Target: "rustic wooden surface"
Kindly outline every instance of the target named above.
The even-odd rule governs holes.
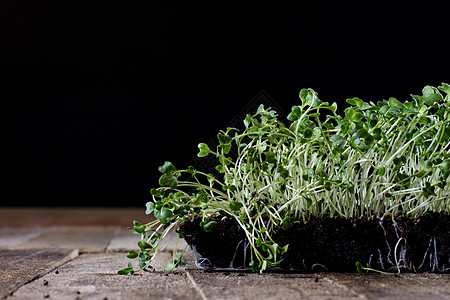
[[[136,249],[137,237],[125,230],[135,218],[144,223],[146,218],[141,209],[36,209],[35,215],[32,208],[22,209],[0,208],[0,299],[169,299],[421,299],[450,299],[450,275],[426,274],[402,274],[398,277],[375,274],[362,275],[358,274],[319,273],[315,274],[261,274],[230,272],[206,272],[195,267],[192,252],[187,254],[189,265],[185,268],[170,272],[164,271],[164,265],[171,260],[171,252],[160,253],[155,263],[153,272],[144,272],[131,276],[120,276],[115,273],[127,265],[126,251]]]

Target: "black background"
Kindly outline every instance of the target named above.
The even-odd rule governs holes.
[[[393,96],[406,101],[410,93],[419,94],[424,85],[438,86],[442,82],[449,82],[448,34],[449,30],[448,9],[430,2],[409,2],[408,6],[380,1],[302,1],[294,5],[288,1],[227,2],[200,4],[189,1],[178,3],[171,1],[123,1],[121,5],[88,1],[16,1],[0,1],[0,73],[1,125],[2,164],[1,205],[66,206],[142,206],[149,198],[149,189],[157,185],[158,174],[157,167],[168,159],[181,168],[190,165],[195,158],[198,143],[210,140],[263,90],[286,114],[297,101],[299,89],[306,87],[315,89],[323,101],[339,102],[341,111],[347,98],[358,96],[366,101],[375,101]]]

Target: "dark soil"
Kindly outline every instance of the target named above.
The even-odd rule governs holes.
[[[197,253],[204,259],[200,260],[196,257],[198,265],[207,268],[218,268],[222,269],[233,268],[247,268],[250,261],[250,253],[246,248],[247,240],[244,232],[234,219],[228,218],[224,220],[215,220],[217,223],[210,232],[205,232],[200,225],[201,219],[196,219],[184,222],[181,226],[180,229],[186,241],[197,255]]]
[[[326,271],[339,272],[356,272],[355,262],[359,261],[364,265],[378,270],[396,272],[397,268],[395,261],[394,247],[398,244],[396,256],[402,272],[423,272],[450,273],[450,216],[436,213],[430,213],[417,219],[402,217],[396,217],[394,222],[386,217],[382,222],[378,217],[353,219],[321,217],[304,223],[296,223],[286,231],[280,229],[274,240],[281,246],[289,244],[288,252],[283,256],[283,260],[277,269],[283,271],[308,272]],[[186,240],[197,255],[197,265],[209,269],[246,269],[250,260],[250,250],[244,232],[233,219],[229,218],[224,220],[219,220],[210,232],[205,232],[199,224],[200,220],[187,221],[181,226],[181,230]]]

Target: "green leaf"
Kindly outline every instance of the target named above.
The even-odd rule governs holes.
[[[134,226],[134,230],[139,233],[145,233],[145,227],[142,225],[137,221],[133,221]]]
[[[344,135],[348,132],[350,125],[350,123],[348,121],[344,121],[340,123],[339,126],[340,129],[342,134]]]
[[[144,212],[148,215],[150,214],[154,211],[155,205],[153,202],[147,202],[146,205],[146,212]]]
[[[139,265],[142,269],[143,268],[145,267],[148,260],[150,260],[150,254],[149,256],[148,252],[144,251],[138,254],[140,255],[138,255],[139,261]]]
[[[228,135],[221,133],[219,133],[217,137],[218,137],[219,143],[222,145],[226,144],[230,144],[232,140],[232,138]]]
[[[232,185],[224,185],[222,186],[222,190],[227,191],[225,190],[235,191],[237,190],[236,186],[231,184]]]
[[[364,151],[368,150],[373,143],[374,142],[374,138],[368,133],[366,129],[360,129],[352,134],[351,139],[356,147],[357,147],[361,150]]]
[[[165,269],[167,271],[171,271],[176,268],[181,267],[181,268],[186,266],[186,262],[184,260],[180,259],[173,259],[175,260],[171,263],[168,263]],[[180,257],[180,255],[177,255],[177,257]]]
[[[362,264],[358,261],[356,262],[357,272],[361,274],[367,273],[367,271],[365,272],[364,273],[365,269]]]
[[[310,89],[302,89],[299,94],[299,97],[302,102],[302,105],[303,107],[307,105],[312,107],[316,107],[320,105],[322,103],[317,96],[317,94],[314,90]]]
[[[162,234],[158,232],[154,232],[153,234],[154,234],[151,239],[151,243],[154,244],[161,238]]]
[[[269,163],[276,163],[277,161],[275,157],[275,154],[271,151],[268,151],[264,152],[264,154],[266,159],[265,160]]]
[[[431,196],[436,196],[435,191],[435,186],[431,186],[431,184],[429,182],[425,182],[425,186],[422,189],[423,194],[425,198],[427,198]]]
[[[330,110],[334,113],[336,113],[337,109],[337,104],[338,103],[334,102],[329,106],[324,106],[323,108],[329,109]]]
[[[450,85],[446,83],[442,83],[442,85],[438,87],[439,89],[440,90],[444,92],[448,95],[450,95]]]
[[[422,89],[422,93],[424,97],[428,96],[435,93],[434,89],[430,86],[426,86]]]
[[[375,140],[380,140],[382,137],[382,132],[381,128],[375,128],[374,130],[373,128],[372,135]]]
[[[337,148],[342,148],[346,143],[346,139],[341,136],[337,134],[330,137],[330,141],[332,142],[334,147]]]
[[[259,238],[256,240],[256,245],[257,247],[261,247],[261,246],[263,243],[263,241],[261,237],[257,237]]]
[[[218,165],[214,168],[220,173],[224,173],[225,171],[224,167],[222,165]]]
[[[312,137],[313,134],[313,130],[309,128],[306,128],[303,132],[303,136],[308,139],[308,138]]]
[[[162,186],[168,186],[173,189],[177,188],[178,184],[178,180],[177,179],[173,174],[168,173],[162,175],[159,180],[159,184]]]
[[[433,167],[433,162],[430,160],[426,160],[422,162],[421,163],[422,168],[417,175],[419,177],[423,177],[427,175],[432,171]]]
[[[187,170],[186,170],[188,174],[192,175],[192,176],[196,175],[197,171],[193,166],[189,166]]]
[[[129,263],[127,268],[123,269],[124,270],[120,270],[116,273],[119,275],[133,275],[134,273],[134,271],[131,263]]]
[[[170,210],[166,208],[163,208],[156,216],[160,222],[164,225],[168,224],[173,216],[173,212]]]
[[[244,205],[240,202],[236,201],[229,201],[229,206],[232,211],[239,211],[243,206]]]
[[[281,225],[282,229],[285,230],[286,230],[292,227],[293,226],[293,222],[292,222],[290,217],[288,216],[287,216],[282,220]]]
[[[427,160],[423,162],[423,170],[427,173],[431,171],[432,171],[433,165],[432,161],[428,160]]]
[[[442,120],[444,119],[445,113],[447,110],[443,108],[441,108],[436,112],[436,116],[437,116]]]
[[[286,245],[280,248],[280,253],[282,254],[287,253],[289,246],[289,244],[286,244]]]
[[[268,264],[267,260],[263,260],[261,266],[260,273],[262,273],[265,269],[266,271],[267,266],[267,262]]]
[[[411,95],[411,96],[420,103],[425,103],[429,106],[433,106],[436,102],[438,102],[443,99],[442,96],[437,89],[430,86],[425,86],[422,91],[423,96]]]
[[[249,134],[248,136],[253,139],[257,138],[261,135],[257,132],[259,132],[259,128],[257,126],[253,126],[249,128],[248,129],[247,131]],[[256,134],[250,134],[253,133],[254,132]]]
[[[153,188],[150,191],[151,195],[156,196],[154,197],[159,197],[163,198],[165,194],[165,191],[163,190],[161,190]]]
[[[210,149],[207,144],[203,143],[199,143],[201,144],[198,144],[198,147],[200,151],[199,152],[197,155],[199,157],[204,157],[211,153],[213,153]]]
[[[422,125],[423,124],[427,123],[429,119],[425,116],[420,116],[418,120],[418,123]]]
[[[212,174],[208,174],[207,177],[208,182],[210,183],[210,187],[214,187],[213,186],[215,182],[215,179],[213,175]]]
[[[260,104],[258,107],[256,114],[260,114],[265,112],[264,104]]]
[[[253,119],[251,115],[249,114],[247,114],[244,120],[244,124],[247,129],[252,123],[252,119]]]
[[[136,235],[140,235],[142,233],[137,232],[134,228],[128,227],[127,229],[132,233]]]
[[[143,240],[140,240],[138,243],[138,245],[141,250],[150,249],[153,247],[150,244]]]
[[[387,105],[383,105],[380,109],[379,111],[381,115],[386,115],[389,110],[389,105],[385,104]]]
[[[432,106],[436,103],[443,99],[441,95],[439,94],[432,94],[424,98],[425,103],[430,106]]]
[[[169,263],[166,267],[165,269],[166,271],[170,271],[178,267],[185,267],[187,264],[188,263],[180,258],[180,257],[181,256],[177,254],[177,257],[180,259],[175,259],[173,263]]]
[[[165,164],[164,162],[163,166],[158,167],[158,170],[162,173],[166,174],[168,173],[172,173],[176,171],[176,167],[170,162],[169,161],[165,161]]]
[[[211,221],[207,222],[207,223],[203,225],[203,229],[204,227],[205,232],[210,232],[212,229],[217,223],[216,221]]]
[[[386,172],[386,168],[384,167],[380,167],[377,171],[377,175],[382,176],[384,176]]]
[[[223,153],[226,154],[228,154],[230,152],[231,148],[231,144],[221,144],[220,146],[219,144],[217,148],[219,148],[217,149],[221,148],[223,149]]]
[[[439,169],[440,168],[442,172],[450,172],[450,159],[446,159],[444,160],[443,160],[441,164],[439,165]]]
[[[139,254],[133,251],[129,251],[129,255],[128,253],[127,258],[132,259],[137,258]]]
[[[393,107],[398,107],[402,108],[404,107],[403,103],[400,102],[400,101],[393,97],[392,97],[390,98],[389,98],[388,102],[390,107],[392,108]]]
[[[443,138],[443,140],[448,139],[450,139],[450,127],[446,127],[448,128],[445,128]]]
[[[364,102],[362,102],[364,101],[356,97],[355,98],[347,99],[346,98],[346,102],[350,104],[350,105],[357,106],[362,106]]]
[[[276,172],[278,173],[284,178],[288,178],[289,176],[289,171],[282,166],[280,164],[278,167],[277,165]]]
[[[358,111],[351,107],[345,109],[345,114],[348,119],[353,122],[355,122],[357,123],[361,121],[364,116],[361,112]]]
[[[363,129],[358,130],[356,134],[359,138],[364,138],[366,143],[367,144],[371,144],[373,141],[373,137],[367,130],[363,128]]]
[[[290,121],[294,121],[298,120],[301,116],[301,110],[299,106],[294,106],[291,108],[291,112],[287,117],[287,119]]]

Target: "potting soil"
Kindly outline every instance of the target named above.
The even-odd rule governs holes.
[[[323,271],[338,272],[356,272],[355,262],[359,261],[365,266],[381,271],[396,272],[399,267],[401,272],[421,272],[450,273],[450,216],[437,213],[428,213],[416,219],[400,216],[394,218],[386,217],[382,219],[377,217],[345,218],[320,217],[306,222],[295,222],[293,226],[286,230],[279,229],[273,236],[274,240],[281,246],[289,244],[287,253],[282,256],[282,261],[271,271],[296,272],[303,272],[307,273]],[[200,225],[201,220],[197,219],[184,222],[181,227],[181,231],[188,244],[192,247],[196,256],[197,265],[210,270],[242,270],[249,269],[248,265],[250,261],[250,247],[244,231],[233,218],[217,219],[217,223],[210,232],[205,232]]]

